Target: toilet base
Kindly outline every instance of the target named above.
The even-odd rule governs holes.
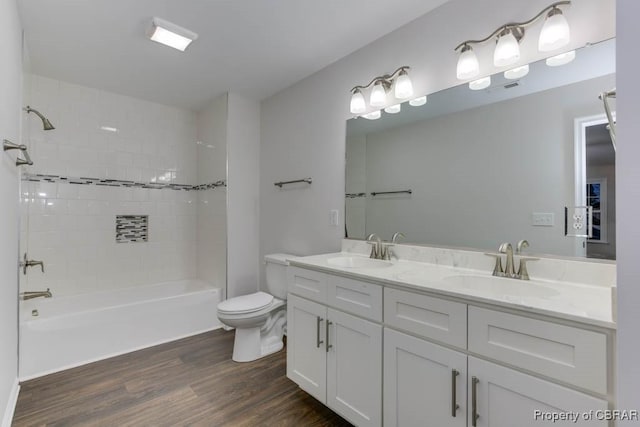
[[[265,325],[261,327],[245,328],[236,328],[232,360],[236,362],[250,362],[280,351],[284,347],[283,340],[283,331],[286,320],[286,310],[282,309],[274,313],[273,317],[268,320]]]

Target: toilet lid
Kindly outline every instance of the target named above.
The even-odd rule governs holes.
[[[234,297],[222,302],[218,306],[218,312],[233,313],[237,314],[246,313],[257,311],[271,304],[274,298],[272,295],[264,292],[258,292],[247,295]]]

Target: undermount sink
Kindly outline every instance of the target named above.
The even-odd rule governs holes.
[[[392,266],[393,264],[389,261],[374,259],[362,257],[357,257],[349,256],[347,257],[335,257],[327,259],[327,263],[331,266],[346,268],[383,268]]]
[[[559,295],[558,291],[549,286],[539,282],[506,278],[492,276],[470,275],[452,275],[444,278],[443,281],[454,286],[470,290],[474,290],[493,293],[502,296],[529,297],[544,298]]]

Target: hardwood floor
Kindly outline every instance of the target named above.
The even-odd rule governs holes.
[[[283,351],[257,361],[242,364],[231,361],[234,333],[217,330],[50,375],[22,383],[12,426],[201,426],[350,426],[350,424],[300,389],[286,377],[286,353]]]

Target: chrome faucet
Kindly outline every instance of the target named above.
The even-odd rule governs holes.
[[[393,234],[392,240],[392,244],[396,244],[398,242],[399,238],[405,238],[406,236],[401,232],[397,232]]]
[[[371,233],[366,239],[368,243],[372,245],[371,253],[370,254],[370,258],[375,259],[382,259],[382,242],[379,236],[375,233]]]
[[[499,249],[499,253],[503,253],[506,254],[506,263],[503,272],[505,277],[514,278],[516,275],[514,270],[513,249],[510,243],[505,242],[500,245]]]
[[[20,293],[20,298],[24,300],[27,300],[40,297],[50,298],[52,297],[52,293],[51,293],[49,288],[48,287],[46,291],[28,291]]]

